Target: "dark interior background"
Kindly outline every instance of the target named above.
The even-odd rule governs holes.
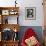
[[[43,31],[42,26],[21,26],[20,29],[19,33],[19,37],[20,43],[22,39],[26,30],[29,28],[31,28],[35,31],[40,42],[43,43],[43,39],[44,35],[43,37]]]

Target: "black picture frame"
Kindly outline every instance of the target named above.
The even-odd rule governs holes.
[[[27,7],[25,8],[25,12],[26,16],[25,14],[26,19],[33,20],[37,19],[36,18],[36,8],[34,7]]]

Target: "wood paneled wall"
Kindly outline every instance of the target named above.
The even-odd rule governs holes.
[[[44,16],[44,42],[45,46],[46,46],[46,0],[43,0],[43,4]]]
[[[46,28],[46,0],[43,0],[43,4],[44,14],[44,25]]]

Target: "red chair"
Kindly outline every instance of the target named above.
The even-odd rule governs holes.
[[[36,34],[32,28],[28,28],[30,29],[27,29],[25,33],[23,38],[22,39],[21,46],[27,46],[27,43],[26,45],[25,40],[33,36],[37,39],[37,35]],[[36,41],[38,41],[36,45],[34,46],[41,46],[41,45],[38,40]]]

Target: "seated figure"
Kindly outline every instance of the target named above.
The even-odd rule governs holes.
[[[27,31],[25,33],[24,37],[22,39],[21,46],[41,46],[41,45],[38,39],[37,40],[37,36],[36,33],[32,30],[34,29],[31,28],[27,29]]]

